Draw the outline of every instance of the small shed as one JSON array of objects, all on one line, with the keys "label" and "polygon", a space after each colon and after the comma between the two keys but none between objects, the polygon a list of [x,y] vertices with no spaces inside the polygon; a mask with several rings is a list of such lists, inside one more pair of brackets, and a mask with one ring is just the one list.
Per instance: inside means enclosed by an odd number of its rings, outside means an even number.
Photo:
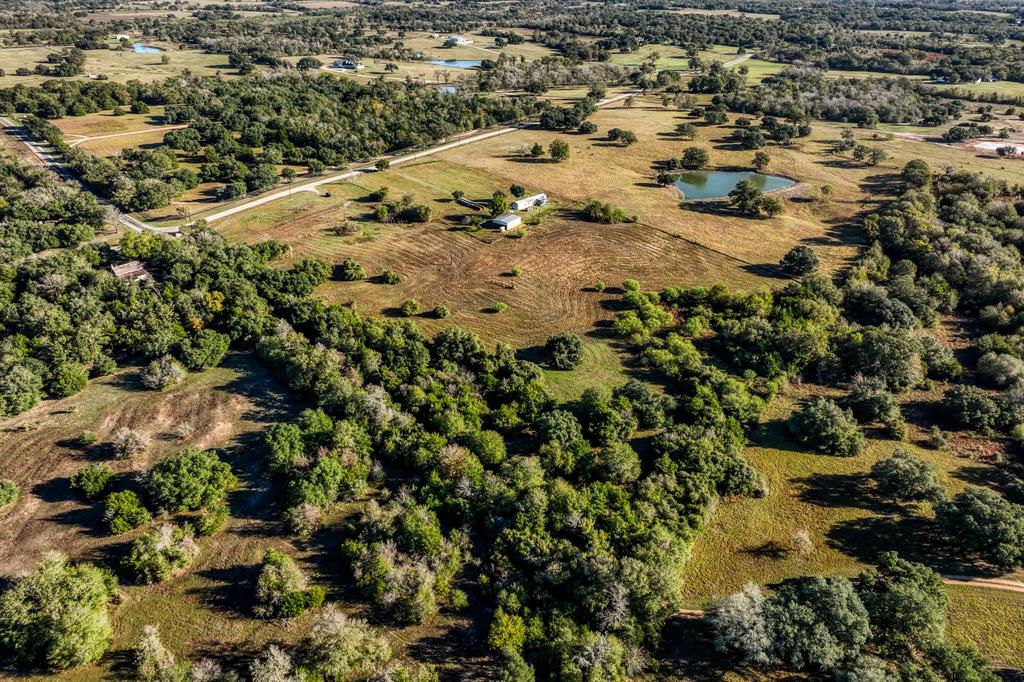
[{"label": "small shed", "polygon": [[517,215],[509,213],[494,218],[491,222],[498,227],[499,231],[503,233],[517,228],[521,226],[522,222],[521,218]]},{"label": "small shed", "polygon": [[541,207],[546,205],[548,201],[547,195],[542,193],[518,199],[512,202],[511,206],[513,210],[520,211],[529,210],[535,207]]},{"label": "small shed", "polygon": [[145,281],[149,276],[142,263],[136,260],[120,264],[111,266],[112,273],[121,280],[130,281]]}]

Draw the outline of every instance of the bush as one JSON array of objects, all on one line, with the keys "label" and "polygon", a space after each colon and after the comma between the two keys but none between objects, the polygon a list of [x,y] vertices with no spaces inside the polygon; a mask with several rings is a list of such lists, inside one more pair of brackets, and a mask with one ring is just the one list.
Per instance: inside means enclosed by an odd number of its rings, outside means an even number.
[{"label": "bush", "polygon": [[82,468],[70,478],[70,487],[88,500],[96,499],[102,496],[109,488],[114,474],[105,464],[93,463]]},{"label": "bush", "polygon": [[945,391],[942,401],[942,407],[948,418],[955,425],[974,430],[984,434],[991,433],[998,421],[1000,413],[997,403],[983,390],[977,387],[968,385],[955,385]]},{"label": "bush", "polygon": [[401,304],[400,309],[401,314],[405,317],[411,317],[417,315],[420,311],[420,303],[414,299],[408,299]]},{"label": "bush", "polygon": [[0,656],[5,662],[28,667],[55,670],[63,670],[88,664],[100,658],[109,646],[113,635],[106,606],[117,593],[117,582],[113,575],[89,564],[71,565],[64,555],[53,553],[47,555],[35,571],[16,580],[0,597]]},{"label": "bush", "polygon": [[439,319],[445,319],[451,315],[451,310],[447,306],[439,304],[433,309],[432,313],[434,318]]},{"label": "bush", "polygon": [[933,500],[939,498],[943,492],[935,465],[922,459],[905,449],[897,448],[890,457],[879,461],[873,465],[871,472],[880,494],[889,499],[902,501],[923,500]]},{"label": "bush", "polygon": [[818,451],[838,456],[853,456],[861,454],[864,447],[864,438],[850,412],[843,410],[831,400],[823,398],[815,398],[793,414],[788,423],[789,429],[797,441]]},{"label": "bush", "polygon": [[6,507],[16,501],[20,494],[18,486],[12,481],[8,479],[0,480],[0,508]]},{"label": "bush", "polygon": [[707,165],[710,159],[708,152],[702,148],[693,146],[685,149],[679,163],[684,169],[695,170],[702,168]]},{"label": "bush", "polygon": [[384,284],[393,285],[397,284],[401,282],[401,278],[397,273],[392,270],[385,270],[381,276],[381,280]]},{"label": "bush", "polygon": [[997,494],[987,489],[971,487],[958,494],[954,499],[940,503],[936,508],[936,518],[940,528],[950,540],[952,545],[977,556],[984,561],[1003,570],[1009,570],[1024,564],[1024,509],[1008,502]]},{"label": "bush", "polygon": [[163,390],[179,383],[185,378],[186,372],[180,363],[168,354],[151,362],[140,374],[140,380],[145,387],[155,390]]},{"label": "bush", "polygon": [[191,447],[158,463],[149,473],[147,484],[148,493],[154,507],[171,512],[181,512],[210,507],[223,501],[228,491],[236,485],[237,481],[228,464],[221,461],[214,451]]},{"label": "bush", "polygon": [[126,427],[121,427],[115,434],[112,442],[112,446],[114,453],[117,457],[124,458],[143,451],[149,444],[149,437]]},{"label": "bush", "polygon": [[977,364],[977,374],[985,383],[997,388],[1004,388],[1018,384],[1024,376],[1024,361],[1011,355],[1007,354],[989,352],[982,355]]},{"label": "bush", "polygon": [[199,536],[209,536],[215,534],[223,525],[226,521],[229,515],[229,511],[226,504],[222,503],[214,506],[204,511],[194,525],[195,531]]},{"label": "bush", "polygon": [[352,679],[358,674],[366,674],[385,663],[391,658],[392,653],[387,640],[362,620],[350,618],[333,606],[329,606],[320,614],[305,645],[305,667],[321,678],[327,680],[341,680]]},{"label": "bush", "polygon": [[54,370],[47,390],[52,398],[64,398],[75,394],[84,389],[88,381],[89,373],[85,366],[76,362],[65,362],[58,365]]},{"label": "bush", "polygon": [[547,340],[545,347],[549,355],[552,367],[559,370],[573,370],[581,363],[583,345],[579,336],[567,332],[550,336]]},{"label": "bush", "polygon": [[602,202],[595,200],[590,200],[585,206],[582,213],[587,221],[605,224],[610,224],[626,222],[627,218],[625,211],[608,203]]},{"label": "bush", "polygon": [[811,248],[803,245],[798,245],[786,253],[780,262],[780,267],[784,273],[792,277],[801,277],[812,274],[817,271],[820,264],[818,257]]},{"label": "bush", "polygon": [[150,531],[141,536],[133,543],[129,554],[123,562],[124,567],[141,583],[149,583],[160,582],[185,571],[198,553],[199,549],[189,527],[176,527],[170,524],[164,524],[158,528]]},{"label": "bush", "polygon": [[342,281],[355,281],[364,279],[366,275],[364,269],[358,262],[353,259],[346,259],[335,267],[335,277]]},{"label": "bush", "polygon": [[323,604],[324,590],[320,587],[307,587],[306,579],[293,560],[286,554],[270,549],[265,553],[256,586],[254,612],[257,616],[267,618],[291,618],[299,615],[308,608],[316,608]]},{"label": "bush", "polygon": [[506,445],[501,435],[495,431],[473,431],[461,437],[461,443],[475,455],[486,466],[494,467],[500,465],[507,455]]},{"label": "bush", "polygon": [[193,338],[182,343],[182,359],[187,367],[193,371],[198,371],[219,365],[228,351],[230,343],[230,336],[208,329],[203,329]]},{"label": "bush", "polygon": [[151,516],[136,493],[132,491],[120,491],[109,494],[105,504],[104,518],[108,525],[110,532],[114,534],[122,534],[141,526],[147,524],[151,521]]}]

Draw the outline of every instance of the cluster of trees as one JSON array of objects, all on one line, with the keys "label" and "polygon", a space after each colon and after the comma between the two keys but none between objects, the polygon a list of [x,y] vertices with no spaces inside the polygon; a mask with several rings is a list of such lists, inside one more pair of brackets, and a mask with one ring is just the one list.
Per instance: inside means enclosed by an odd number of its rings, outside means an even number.
[{"label": "cluster of trees", "polygon": [[928,567],[901,559],[895,553],[885,552],[879,556],[879,565],[860,574],[854,581],[842,577],[804,578],[785,583],[769,597],[753,584],[715,603],[709,617],[715,631],[715,644],[720,651],[735,653],[747,664],[832,675],[838,680],[955,679],[994,682],[999,679],[988,663],[969,647],[953,645],[945,640],[948,602],[940,576]]},{"label": "cluster of trees", "polygon": [[760,84],[726,95],[729,108],[744,113],[776,116],[798,121],[812,118],[855,123],[862,127],[873,127],[878,123],[912,123],[928,125],[939,125],[959,117],[963,104],[957,100],[939,97],[913,81],[902,79],[873,78],[869,79],[835,78],[818,69],[803,67],[788,67],[778,74],[767,78]]}]

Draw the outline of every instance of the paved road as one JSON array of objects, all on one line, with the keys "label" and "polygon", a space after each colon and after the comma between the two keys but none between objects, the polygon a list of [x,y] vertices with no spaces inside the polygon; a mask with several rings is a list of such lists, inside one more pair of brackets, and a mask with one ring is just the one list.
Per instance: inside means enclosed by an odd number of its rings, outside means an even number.
[{"label": "paved road", "polygon": [[723,63],[723,67],[730,67],[736,65],[745,61],[753,57],[755,53],[748,53],[728,62]]}]

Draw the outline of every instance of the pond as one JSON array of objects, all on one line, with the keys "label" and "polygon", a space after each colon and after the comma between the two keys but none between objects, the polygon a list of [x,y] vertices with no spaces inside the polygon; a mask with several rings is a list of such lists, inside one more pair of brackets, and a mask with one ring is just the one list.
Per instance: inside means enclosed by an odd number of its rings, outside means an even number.
[{"label": "pond", "polygon": [[478,68],[482,65],[482,60],[452,59],[440,60],[442,59],[432,59],[427,62],[433,65],[453,68],[466,69],[471,69]]},{"label": "pond", "polygon": [[131,47],[132,51],[136,53],[155,54],[163,52],[162,49],[146,45],[142,43],[134,43]]},{"label": "pond", "polygon": [[748,180],[765,193],[786,188],[795,185],[795,181],[783,177],[766,175],[749,171],[692,171],[682,173],[674,184],[686,200],[699,200],[725,198],[742,180]]}]

